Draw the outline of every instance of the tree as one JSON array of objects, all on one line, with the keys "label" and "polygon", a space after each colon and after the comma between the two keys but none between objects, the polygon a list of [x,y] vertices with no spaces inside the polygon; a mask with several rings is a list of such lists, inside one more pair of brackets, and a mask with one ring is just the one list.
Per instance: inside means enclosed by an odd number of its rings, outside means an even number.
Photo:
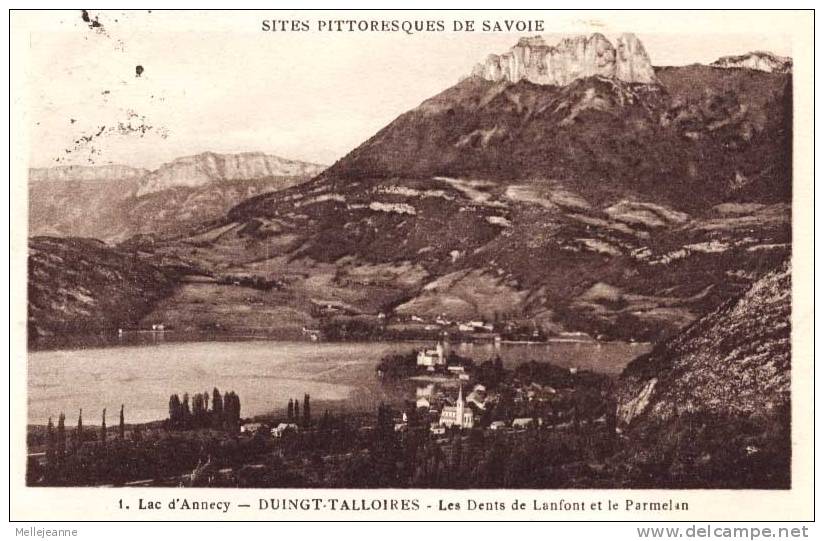
[{"label": "tree", "polygon": [[372,482],[374,486],[383,487],[390,487],[397,486],[398,480],[398,474],[396,461],[401,452],[394,428],[393,417],[391,408],[382,403],[378,406],[377,425],[374,433],[374,437],[370,451],[370,456],[372,463],[371,469],[373,478]]},{"label": "tree", "polygon": [[193,426],[198,428],[206,425],[206,420],[207,414],[206,405],[208,398],[208,394],[196,393],[192,399],[192,414]]},{"label": "tree", "polygon": [[46,460],[47,466],[52,467],[56,466],[56,445],[53,421],[51,417],[49,417],[47,428],[47,441]]},{"label": "tree", "polygon": [[459,433],[454,436],[451,454],[452,454],[451,475],[453,482],[451,488],[456,488],[456,485],[461,481],[461,471],[463,467],[463,444],[461,435]]},{"label": "tree", "polygon": [[294,420],[295,422],[299,422],[300,418],[300,405],[296,398],[294,401]]},{"label": "tree", "polygon": [[101,443],[105,444],[107,437],[106,414],[106,408],[104,408],[102,412],[102,422],[100,432],[100,439]]},{"label": "tree", "polygon": [[224,419],[223,428],[228,430],[231,426],[232,418],[232,393],[228,391],[224,393],[223,399]]},{"label": "tree", "polygon": [[504,479],[507,463],[511,450],[504,439],[497,437],[493,442],[491,447],[486,456],[481,472],[481,481],[485,487],[504,487]]},{"label": "tree", "polygon": [[332,425],[332,421],[330,413],[328,409],[324,409],[324,412],[320,422],[320,428],[323,430],[329,430]]},{"label": "tree", "polygon": [[303,418],[304,426],[308,427],[311,423],[310,402],[310,395],[305,393],[304,398]]},{"label": "tree", "polygon": [[606,401],[606,428],[609,448],[610,452],[613,448],[617,439],[617,400],[614,394],[610,393]]},{"label": "tree", "polygon": [[83,426],[82,411],[82,407],[79,411],[79,414],[75,434],[75,450],[79,449],[82,445],[83,441]]},{"label": "tree", "polygon": [[176,394],[170,395],[169,406],[169,422],[170,428],[175,429],[180,428],[182,420],[182,407],[179,396]]},{"label": "tree", "polygon": [[294,406],[293,401],[294,400],[290,399],[289,400],[287,408],[287,422],[292,422],[292,421],[294,417]]},{"label": "tree", "polygon": [[188,393],[184,393],[182,401],[182,411],[181,409],[182,424],[184,428],[189,428],[191,424],[192,413],[190,407],[190,399]]},{"label": "tree", "polygon": [[125,425],[124,410],[124,406],[125,405],[121,404],[119,419],[119,438],[121,441],[125,439]]},{"label": "tree", "polygon": [[57,451],[56,462],[62,463],[65,457],[66,453],[66,445],[65,422],[65,415],[61,412],[58,419],[57,434]]},{"label": "tree", "polygon": [[504,369],[503,362],[500,355],[496,355],[493,365],[494,365],[494,371],[495,385],[499,384],[503,378],[504,374]]},{"label": "tree", "polygon": [[212,405],[212,426],[215,428],[219,428],[223,426],[224,422],[223,401],[219,390],[215,387],[213,390]]},{"label": "tree", "polygon": [[407,423],[410,428],[416,428],[420,426],[420,420],[417,408],[415,402],[408,402],[406,407]]},{"label": "tree", "polygon": [[232,431],[236,431],[239,429],[240,419],[240,412],[241,410],[239,396],[233,391],[224,394],[223,405],[226,428]]}]

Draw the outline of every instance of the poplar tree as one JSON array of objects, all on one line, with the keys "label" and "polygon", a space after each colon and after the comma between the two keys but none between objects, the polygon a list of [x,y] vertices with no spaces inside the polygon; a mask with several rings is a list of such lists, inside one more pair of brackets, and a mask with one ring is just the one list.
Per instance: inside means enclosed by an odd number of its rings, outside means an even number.
[{"label": "poplar tree", "polygon": [[82,411],[82,407],[79,411],[79,414],[75,434],[75,442],[76,450],[82,446],[83,442],[83,426]]},{"label": "poplar tree", "polygon": [[181,410],[182,412],[181,403],[179,397],[176,393],[170,396],[169,405],[169,424],[170,428],[179,428],[181,420]]},{"label": "poplar tree", "polygon": [[198,393],[193,396],[192,403],[192,415],[195,428],[196,427],[201,427],[205,425],[206,413],[204,395],[199,393]]},{"label": "poplar tree", "polygon": [[311,422],[310,403],[310,395],[306,392],[304,396],[304,401],[303,416],[304,426],[309,426]]},{"label": "poplar tree", "polygon": [[107,436],[106,415],[106,408],[104,408],[102,412],[102,421],[100,433],[100,439],[101,443],[106,443]]},{"label": "poplar tree", "polygon": [[221,395],[219,390],[215,387],[213,390],[212,407],[212,425],[214,428],[218,428],[222,427],[224,421],[223,402]]},{"label": "poplar tree", "polygon": [[224,420],[223,427],[226,429],[231,429],[232,423],[232,399],[231,392],[226,392],[223,397]]},{"label": "poplar tree", "polygon": [[239,427],[241,406],[239,398],[235,392],[231,391],[226,393],[224,396],[224,401],[223,405],[224,409],[224,416],[226,420],[226,428],[235,432]]},{"label": "poplar tree", "polygon": [[293,401],[294,400],[290,399],[289,400],[287,408],[287,421],[291,423],[294,417],[294,406]]},{"label": "poplar tree", "polygon": [[58,419],[57,434],[57,462],[62,463],[66,453],[66,444],[65,421],[65,415],[61,412]]},{"label": "poplar tree", "polygon": [[124,406],[125,405],[121,404],[119,419],[119,439],[124,441],[125,437],[125,425],[124,410]]},{"label": "poplar tree", "polygon": [[463,444],[461,434],[456,434],[453,440],[452,451],[452,464],[450,469],[453,479],[453,484],[460,479],[460,473],[463,466],[462,462],[463,460]]},{"label": "poplar tree", "polygon": [[189,428],[191,421],[192,413],[190,408],[189,397],[188,393],[184,393],[182,403],[182,409],[181,413],[182,421],[184,428]]},{"label": "poplar tree", "polygon": [[55,439],[54,426],[51,416],[48,420],[47,431],[47,441],[46,460],[47,466],[52,467],[56,466],[55,455],[56,450],[55,447]]}]

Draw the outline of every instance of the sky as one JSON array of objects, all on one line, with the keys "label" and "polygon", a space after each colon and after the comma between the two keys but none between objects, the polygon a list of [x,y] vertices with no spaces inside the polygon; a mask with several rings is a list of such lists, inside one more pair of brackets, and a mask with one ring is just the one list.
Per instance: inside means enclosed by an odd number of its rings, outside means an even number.
[{"label": "sky", "polygon": [[[249,12],[90,12],[90,22],[84,21],[79,10],[19,13],[11,22],[14,41],[12,62],[22,62],[24,96],[13,105],[23,107],[31,166],[122,164],[152,169],[177,157],[205,152],[260,152],[323,164],[333,163],[399,115],[459,81],[489,54],[507,51],[524,33],[345,33],[315,31],[316,21],[310,20],[310,32],[265,32],[260,29],[263,19],[440,19],[449,27],[454,19],[505,19],[513,16],[497,13],[411,12],[407,13]],[[564,36],[599,31],[612,40],[621,32],[634,31],[644,44],[654,65],[680,65],[711,62],[721,56],[762,49],[791,57],[791,41],[782,23],[752,16],[758,20],[727,22],[719,15],[674,15],[666,33],[654,12],[628,19],[627,14],[603,13],[518,13],[514,18],[544,20],[546,41],[552,45]],[[138,78],[135,66],[144,68]],[[90,25],[96,17],[101,26]]]}]

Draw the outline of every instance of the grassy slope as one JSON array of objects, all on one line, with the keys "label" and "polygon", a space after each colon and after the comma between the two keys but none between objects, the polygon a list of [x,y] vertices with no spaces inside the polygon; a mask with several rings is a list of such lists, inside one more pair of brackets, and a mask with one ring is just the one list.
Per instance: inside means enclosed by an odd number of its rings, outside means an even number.
[{"label": "grassy slope", "polygon": [[28,330],[30,339],[60,333],[92,334],[101,331],[109,331],[135,323],[147,312],[156,301],[171,293],[174,285],[173,272],[144,261],[132,254],[119,252],[98,241],[92,239],[35,237],[29,240]]}]

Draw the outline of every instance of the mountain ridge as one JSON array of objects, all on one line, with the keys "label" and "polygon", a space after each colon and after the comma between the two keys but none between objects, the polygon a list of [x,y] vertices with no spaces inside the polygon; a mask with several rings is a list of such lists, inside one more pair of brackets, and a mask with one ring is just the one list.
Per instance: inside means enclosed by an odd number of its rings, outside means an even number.
[{"label": "mountain ridge", "polygon": [[284,188],[309,179],[324,168],[319,165],[282,158],[257,152],[230,154],[204,153],[177,158],[152,171],[120,165],[80,166],[62,166],[54,168],[36,168],[30,170],[29,197],[30,201],[29,232],[31,236],[42,235],[97,238],[107,241],[122,241],[134,235],[149,234],[179,235],[189,228],[220,217],[234,205],[257,194]]},{"label": "mountain ridge", "polygon": [[792,88],[788,75],[698,66],[656,69],[656,84],[630,83],[599,75],[578,79],[563,87],[520,81],[513,83],[470,77],[405,112],[310,182],[249,199],[232,208],[221,221],[204,228],[180,245],[166,244],[155,248],[199,261],[205,267],[287,281],[295,295],[338,300],[365,315],[389,314],[389,320],[450,318],[523,319],[550,333],[576,329],[604,339],[658,340],[672,334],[748,286],[751,280],[789,250],[791,106]]},{"label": "mountain ridge", "polygon": [[629,82],[599,74],[575,79],[565,86],[469,77],[405,112],[313,179],[265,194],[254,194],[199,225],[197,215],[173,236],[151,235],[128,242],[128,248],[175,258],[214,276],[249,276],[282,286],[279,295],[290,298],[308,313],[317,299],[347,306],[347,312],[373,321],[375,327],[395,329],[413,319],[434,322],[437,318],[502,320],[539,327],[548,335],[566,330],[585,331],[595,338],[656,341],[677,333],[707,312],[745,290],[757,276],[790,252],[792,81],[788,74],[695,65],[655,69],[655,83]]},{"label": "mountain ridge", "polygon": [[272,177],[287,177],[291,176],[312,177],[321,172],[325,167],[314,163],[297,161],[257,152],[248,152],[228,154],[220,154],[212,152],[205,152],[198,154],[180,157],[164,164],[146,175],[137,194],[139,196],[174,187],[198,187],[209,183],[239,180],[248,180]]}]

